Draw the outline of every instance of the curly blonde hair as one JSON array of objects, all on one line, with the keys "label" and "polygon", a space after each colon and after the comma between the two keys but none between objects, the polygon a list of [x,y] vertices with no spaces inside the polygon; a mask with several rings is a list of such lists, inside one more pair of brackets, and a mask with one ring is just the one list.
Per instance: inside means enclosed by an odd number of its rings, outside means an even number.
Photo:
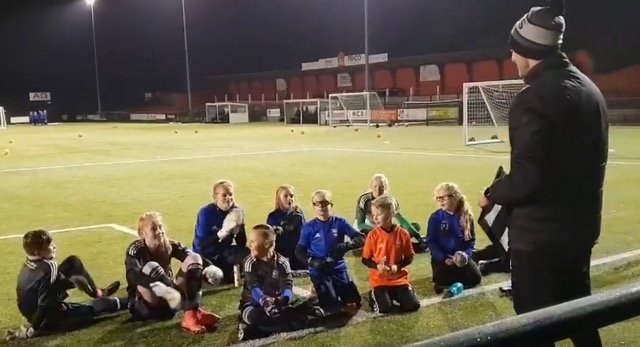
[{"label": "curly blonde hair", "polygon": [[440,191],[444,192],[449,195],[451,200],[452,198],[455,203],[455,212],[460,214],[460,224],[464,230],[464,237],[465,241],[471,240],[471,228],[473,217],[470,206],[466,198],[462,193],[458,185],[451,182],[443,182],[438,184],[434,190],[434,200]]}]

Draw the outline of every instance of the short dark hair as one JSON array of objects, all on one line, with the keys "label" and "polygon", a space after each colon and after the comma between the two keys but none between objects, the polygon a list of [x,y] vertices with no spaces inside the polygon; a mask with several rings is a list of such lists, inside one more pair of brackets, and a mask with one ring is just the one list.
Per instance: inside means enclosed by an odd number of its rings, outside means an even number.
[{"label": "short dark hair", "polygon": [[276,238],[276,234],[274,230],[270,225],[264,224],[258,224],[253,227],[252,230],[260,234],[265,240],[272,241],[275,243]]},{"label": "short dark hair", "polygon": [[36,255],[37,252],[46,250],[53,241],[51,234],[47,231],[42,229],[28,231],[23,237],[23,248],[26,253],[31,256]]}]

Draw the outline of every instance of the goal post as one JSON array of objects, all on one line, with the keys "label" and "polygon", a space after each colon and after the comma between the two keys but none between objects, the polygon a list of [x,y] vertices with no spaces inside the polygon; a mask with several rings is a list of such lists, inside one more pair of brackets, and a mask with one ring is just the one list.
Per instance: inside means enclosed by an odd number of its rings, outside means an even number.
[{"label": "goal post", "polygon": [[6,115],[4,107],[0,106],[0,130],[8,129],[7,128],[7,126]]},{"label": "goal post", "polygon": [[394,120],[396,112],[384,110],[383,104],[379,96],[376,92],[358,92],[356,93],[337,93],[329,95],[329,109],[328,116],[329,120],[328,124],[332,126],[367,126],[378,123],[387,123]]},{"label": "goal post", "polygon": [[291,100],[283,100],[284,118],[284,124],[305,124],[309,125],[313,124],[317,125],[326,124],[329,105],[329,101],[325,99],[295,99]]},{"label": "goal post", "polygon": [[501,81],[473,82],[463,84],[463,133],[465,145],[475,145],[493,143],[499,143],[508,141],[508,117],[510,108],[517,94],[526,87],[522,80],[505,80]]}]

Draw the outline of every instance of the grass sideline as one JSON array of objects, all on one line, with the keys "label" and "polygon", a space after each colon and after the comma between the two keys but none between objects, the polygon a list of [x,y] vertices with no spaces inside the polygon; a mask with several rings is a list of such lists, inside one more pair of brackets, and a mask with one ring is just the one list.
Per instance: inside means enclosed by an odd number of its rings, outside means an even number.
[{"label": "grass sideline", "polygon": [[[0,133],[0,148],[10,148],[10,155],[0,156],[0,208],[4,215],[0,236],[13,235],[35,228],[61,229],[73,225],[90,225],[101,221],[132,227],[139,213],[153,209],[163,212],[171,237],[188,245],[191,241],[197,209],[208,202],[212,183],[219,178],[230,178],[236,185],[236,198],[247,212],[248,225],[262,223],[273,206],[273,192],[279,184],[286,182],[296,186],[300,206],[310,214],[310,193],[319,187],[333,190],[336,214],[353,219],[356,197],[365,190],[372,173],[383,172],[390,178],[392,192],[400,202],[404,213],[422,225],[435,207],[431,200],[433,187],[440,181],[449,180],[459,183],[473,206],[498,165],[508,166],[508,148],[504,145],[469,148],[462,145],[461,127],[422,127],[365,129],[317,127],[287,127],[267,124],[231,126],[164,124],[113,124],[75,125],[48,127],[12,127]],[[412,315],[389,317],[283,343],[316,346],[332,345],[338,337],[351,345],[389,345],[438,335],[512,314],[509,304],[502,299],[483,295],[482,302],[463,300],[431,306]],[[634,226],[640,225],[640,192],[630,188],[636,185],[640,159],[640,128],[612,127],[610,143],[612,150],[606,178],[602,237],[594,252],[594,259],[640,248]],[[177,330],[176,321],[152,324],[124,323],[126,317],[119,317],[82,331],[40,340],[50,344],[161,344],[169,340],[174,344],[234,344],[235,340],[234,322],[239,294],[237,289],[224,288],[205,298],[206,305],[225,316],[224,325],[217,333],[202,337],[190,337]],[[114,276],[124,282],[124,250],[131,237],[108,230],[85,233],[106,238],[103,246],[93,239],[75,238],[72,233],[59,234],[61,253],[91,257],[96,250],[101,252],[90,269],[108,281]],[[0,288],[6,309],[0,313],[0,327],[11,326],[22,321],[15,306],[15,279],[23,258],[19,244],[0,241],[7,250],[0,257],[4,265]],[[421,256],[410,267],[413,282],[421,299],[432,296],[428,258]],[[634,268],[622,267],[623,277],[614,272],[603,274],[604,289],[633,280]],[[368,289],[366,271],[357,258],[349,257],[350,270],[362,293]],[[617,334],[608,335],[608,344],[640,342],[634,333],[617,330]],[[505,276],[491,276],[485,283],[505,281]],[[478,248],[488,243],[486,237],[479,231]],[[456,319],[447,308],[452,305],[461,313]],[[637,331],[637,320],[627,322]],[[443,318],[454,323],[434,323]]]}]

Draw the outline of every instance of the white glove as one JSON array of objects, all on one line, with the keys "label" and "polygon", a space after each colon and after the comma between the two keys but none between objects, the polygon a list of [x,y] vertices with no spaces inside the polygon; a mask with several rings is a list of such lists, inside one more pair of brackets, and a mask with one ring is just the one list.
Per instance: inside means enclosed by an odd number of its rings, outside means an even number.
[{"label": "white glove", "polygon": [[8,341],[23,339],[27,339],[33,337],[35,333],[35,330],[28,324],[23,324],[17,329],[13,329],[7,330],[5,336],[5,340]]},{"label": "white glove", "polygon": [[150,288],[155,295],[165,300],[171,309],[175,310],[179,310],[181,307],[182,299],[180,293],[175,289],[167,286],[161,282],[150,282]]},{"label": "white glove", "polygon": [[220,284],[224,276],[223,271],[219,268],[213,265],[210,265],[203,269],[202,273],[205,281],[210,284],[214,286],[216,286]]},{"label": "white glove", "polygon": [[457,267],[463,267],[467,265],[469,260],[469,258],[467,254],[465,252],[461,251],[457,251],[454,255],[453,260]]},{"label": "white glove", "polygon": [[221,228],[217,234],[220,241],[224,239],[232,234],[236,235],[239,231],[239,226],[244,224],[244,213],[242,209],[238,207],[234,207],[226,216],[224,220]]}]

